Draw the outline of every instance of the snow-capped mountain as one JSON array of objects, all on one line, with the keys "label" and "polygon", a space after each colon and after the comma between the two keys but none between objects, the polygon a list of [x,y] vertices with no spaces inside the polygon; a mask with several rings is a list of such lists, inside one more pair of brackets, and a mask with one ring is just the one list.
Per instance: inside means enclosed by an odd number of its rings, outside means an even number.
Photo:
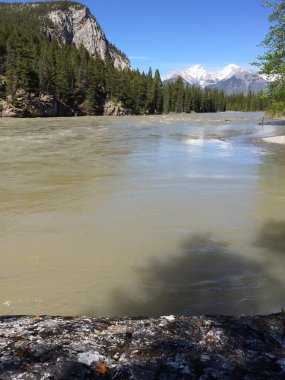
[{"label": "snow-capped mountain", "polygon": [[234,64],[230,64],[219,70],[209,70],[198,64],[190,67],[184,70],[180,70],[169,74],[163,78],[164,84],[175,81],[179,75],[188,85],[192,85],[203,88],[208,87],[223,90],[226,94],[230,94],[240,92],[247,94],[250,90],[254,92],[258,92],[266,89],[267,85],[267,81],[255,72],[246,70]]}]

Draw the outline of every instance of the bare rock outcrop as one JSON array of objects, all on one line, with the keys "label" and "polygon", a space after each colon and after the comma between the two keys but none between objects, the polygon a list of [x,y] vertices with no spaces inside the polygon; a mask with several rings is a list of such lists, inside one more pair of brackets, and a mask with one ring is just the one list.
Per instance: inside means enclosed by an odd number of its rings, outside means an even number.
[{"label": "bare rock outcrop", "polygon": [[4,100],[0,101],[0,116],[5,117],[25,118],[28,117],[45,117],[68,116],[75,116],[75,113],[72,108],[57,100],[54,96],[48,95],[42,95],[39,97],[32,96],[28,94],[23,90],[18,90],[13,98],[14,99]]},{"label": "bare rock outcrop", "polygon": [[124,107],[121,102],[116,103],[112,101],[109,101],[105,103],[104,108],[104,115],[107,116],[122,116],[130,114],[129,110]]},{"label": "bare rock outcrop", "polygon": [[167,316],[156,318],[112,318],[25,316],[0,317],[0,380],[73,379],[155,380],[218,379],[228,380],[237,379],[285,379],[285,321],[283,313],[274,315],[249,317],[209,316],[190,317],[180,316]]},{"label": "bare rock outcrop", "polygon": [[29,117],[30,115],[28,111],[27,113],[27,110],[7,102],[6,101],[2,101],[0,105],[0,116],[5,117],[10,117],[20,118]]},{"label": "bare rock outcrop", "polygon": [[97,54],[104,60],[108,58],[111,59],[115,67],[119,69],[129,68],[130,66],[129,60],[118,52],[111,46],[106,38],[104,33],[94,16],[92,16],[87,7],[79,4],[69,5],[68,10],[55,9],[48,14],[48,16],[54,25],[55,29],[49,28],[48,33],[56,37],[60,43],[73,43],[78,47],[82,44],[87,50],[92,57]]}]

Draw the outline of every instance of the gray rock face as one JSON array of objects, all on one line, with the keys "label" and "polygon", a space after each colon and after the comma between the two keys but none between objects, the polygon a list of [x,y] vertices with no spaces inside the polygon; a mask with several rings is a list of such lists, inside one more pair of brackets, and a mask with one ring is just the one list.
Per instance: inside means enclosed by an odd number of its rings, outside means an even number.
[{"label": "gray rock face", "polygon": [[0,107],[0,116],[5,117],[15,117],[19,118],[24,117],[30,116],[29,115],[26,111],[11,104],[4,101],[2,101]]},{"label": "gray rock face", "polygon": [[242,93],[246,95],[251,91],[255,93],[267,90],[268,84],[263,78],[261,78],[258,74],[245,71],[226,79],[222,80],[217,83],[213,85],[209,85],[208,88],[212,88],[216,89],[221,90],[227,95],[238,93]]},{"label": "gray rock face", "polygon": [[71,318],[40,316],[20,316],[0,317],[0,379],[5,380],[60,379],[64,380],[77,379],[150,380],[159,379],[172,380],[221,379],[225,380],[240,379],[285,379],[285,361],[284,314],[251,317],[203,316],[196,317],[176,316],[167,316],[156,318],[100,318],[78,317]]},{"label": "gray rock face", "polygon": [[69,107],[61,102],[57,100],[51,95],[43,95],[39,98],[33,98],[25,96],[25,92],[23,90],[19,90],[16,95],[16,103],[9,101],[0,101],[0,117],[24,118],[29,117],[41,117],[74,116],[74,111]]},{"label": "gray rock face", "polygon": [[104,115],[107,116],[121,116],[129,114],[128,110],[125,108],[123,106],[120,102],[116,104],[114,102],[110,101],[109,101],[105,103],[104,108]]},{"label": "gray rock face", "polygon": [[76,4],[68,7],[68,10],[64,10],[60,9],[51,11],[48,16],[54,25],[54,29],[49,28],[48,33],[57,37],[60,43],[73,43],[78,47],[82,44],[92,56],[97,54],[104,60],[110,58],[116,68],[121,69],[129,68],[130,66],[128,59],[122,56],[110,46],[103,31],[94,17],[90,13],[87,7]]}]

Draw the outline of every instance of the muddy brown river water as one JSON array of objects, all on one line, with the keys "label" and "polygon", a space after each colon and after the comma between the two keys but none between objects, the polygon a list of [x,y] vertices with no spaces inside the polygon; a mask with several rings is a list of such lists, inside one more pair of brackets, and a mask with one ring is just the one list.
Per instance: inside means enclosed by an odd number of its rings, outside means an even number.
[{"label": "muddy brown river water", "polygon": [[174,115],[113,118],[101,117],[0,120],[0,314],[35,314],[103,316],[185,314],[213,313],[217,314],[264,313],[279,311],[285,302],[285,148],[253,142],[255,138],[285,134],[285,126],[259,126],[262,113],[223,113],[219,114]]}]

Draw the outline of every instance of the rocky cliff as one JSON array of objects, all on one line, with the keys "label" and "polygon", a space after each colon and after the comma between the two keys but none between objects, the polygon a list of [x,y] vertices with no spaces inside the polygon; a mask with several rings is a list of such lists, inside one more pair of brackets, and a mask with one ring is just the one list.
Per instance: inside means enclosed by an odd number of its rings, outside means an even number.
[{"label": "rocky cliff", "polygon": [[94,114],[100,114],[123,115],[129,112],[120,101],[119,94],[113,97],[107,92],[106,74],[103,69],[102,61],[108,61],[109,87],[113,85],[112,79],[114,75],[123,77],[129,71],[130,65],[127,56],[108,41],[101,27],[85,5],[70,1],[45,1],[32,3],[0,3],[0,117],[35,117],[66,116]]},{"label": "rocky cliff", "polygon": [[73,43],[78,47],[82,44],[90,54],[92,56],[97,54],[104,60],[108,58],[112,60],[115,68],[121,69],[130,68],[130,63],[127,57],[116,49],[114,46],[109,43],[103,31],[93,15],[92,16],[88,8],[80,4],[75,4],[73,5],[69,5],[66,9],[56,8],[49,12],[48,16],[52,23],[52,26],[47,26],[47,32],[48,34],[57,38],[60,43]]}]

